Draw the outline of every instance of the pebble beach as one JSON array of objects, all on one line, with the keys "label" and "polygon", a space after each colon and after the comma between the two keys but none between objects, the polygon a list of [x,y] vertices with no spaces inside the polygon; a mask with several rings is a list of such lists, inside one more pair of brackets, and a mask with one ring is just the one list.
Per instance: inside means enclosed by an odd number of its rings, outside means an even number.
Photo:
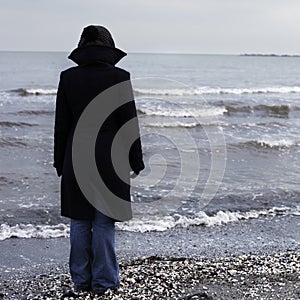
[{"label": "pebble beach", "polygon": [[299,216],[281,216],[283,217],[254,219],[215,227],[205,227],[193,226],[186,228],[175,228],[169,231],[140,233],[117,231],[116,243],[120,267],[120,273],[121,283],[117,291],[109,291],[103,296],[93,295],[89,293],[73,294],[72,285],[69,275],[67,262],[69,242],[67,238],[61,239],[11,239],[0,242],[1,248],[0,258],[3,263],[0,276],[0,299],[125,299],[240,299],[265,299],[298,300],[300,296],[300,257]]},{"label": "pebble beach", "polygon": [[188,259],[183,257],[169,258],[155,257],[141,258],[120,264],[121,283],[117,291],[109,291],[103,296],[93,295],[87,292],[76,294],[72,292],[72,285],[66,267],[49,269],[47,274],[42,274],[30,277],[19,278],[12,282],[4,282],[1,297],[5,299],[135,299],[267,299],[300,299],[300,251],[289,251],[281,253],[275,253],[271,255],[244,255],[233,257],[227,257],[214,260],[202,259]]}]

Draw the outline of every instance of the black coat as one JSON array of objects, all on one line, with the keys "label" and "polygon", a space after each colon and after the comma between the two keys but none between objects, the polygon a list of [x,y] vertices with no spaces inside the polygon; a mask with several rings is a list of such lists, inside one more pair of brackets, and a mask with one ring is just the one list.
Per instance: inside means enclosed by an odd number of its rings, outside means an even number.
[{"label": "black coat", "polygon": [[[123,51],[115,48],[94,45],[76,48],[68,57],[79,65],[61,72],[56,101],[55,127],[54,138],[54,166],[59,176],[62,175],[61,182],[61,215],[75,219],[85,219],[89,220],[93,218],[95,209],[82,193],[76,179],[73,168],[72,157],[72,145],[73,137],[76,125],[82,113],[89,103],[99,94],[108,88],[116,84],[126,81],[130,79],[130,74],[126,71],[114,66],[118,61],[126,55]],[[115,172],[110,157],[111,143],[116,133],[124,123],[137,116],[134,99],[115,111],[105,122],[105,130],[100,129],[97,139],[95,149],[95,157],[99,173],[105,182],[106,186],[117,196],[127,201],[130,201],[130,185],[121,180]],[[140,138],[133,143],[127,158],[131,168],[137,175],[144,167]]]}]

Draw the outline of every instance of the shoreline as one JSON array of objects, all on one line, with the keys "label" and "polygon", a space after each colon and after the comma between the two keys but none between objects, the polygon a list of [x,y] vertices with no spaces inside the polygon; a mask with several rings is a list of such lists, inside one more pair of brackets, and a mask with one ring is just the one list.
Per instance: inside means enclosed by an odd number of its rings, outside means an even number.
[{"label": "shoreline", "polygon": [[[130,279],[134,274],[142,272],[141,282],[146,290],[149,286],[148,277],[155,281],[160,279],[160,284],[165,282],[167,287],[163,288],[164,292],[175,293],[178,299],[195,291],[198,281],[198,290],[211,296],[215,299],[240,299],[244,292],[246,299],[294,299],[298,299],[300,294],[300,216],[279,216],[247,220],[214,227],[193,226],[186,228],[174,228],[169,231],[140,233],[121,231],[116,231],[116,251],[120,263],[121,277],[121,293],[125,293],[122,299],[133,299],[127,298],[126,293],[132,295],[134,286],[142,293],[138,283]],[[18,299],[22,299],[22,288],[33,289],[34,293],[38,294],[42,291],[34,286],[43,286],[42,290],[46,293],[51,292],[51,281],[66,282],[67,288],[71,288],[67,265],[69,246],[69,241],[65,238],[57,239],[9,239],[0,242],[1,248],[0,258],[1,262],[0,273],[0,299]],[[271,272],[268,276],[262,276],[253,271],[262,269]],[[167,281],[172,280],[177,287],[168,286]],[[187,278],[181,283],[180,274],[186,274]],[[272,288],[282,298],[277,298],[273,295]],[[235,272],[228,273],[235,266],[240,266]],[[271,274],[273,266],[279,273]],[[121,299],[108,295],[106,299]],[[152,295],[144,299],[158,299]],[[161,273],[162,278],[156,277],[156,273]],[[291,273],[291,265],[297,273]],[[216,268],[221,272],[214,275]],[[20,280],[16,288],[16,279]],[[230,292],[224,294],[224,288]],[[161,295],[162,300],[168,295]],[[197,270],[202,266],[198,273],[192,270]],[[264,293],[269,290],[270,296]],[[14,292],[18,295],[14,298]],[[194,277],[190,279],[192,273]]]}]

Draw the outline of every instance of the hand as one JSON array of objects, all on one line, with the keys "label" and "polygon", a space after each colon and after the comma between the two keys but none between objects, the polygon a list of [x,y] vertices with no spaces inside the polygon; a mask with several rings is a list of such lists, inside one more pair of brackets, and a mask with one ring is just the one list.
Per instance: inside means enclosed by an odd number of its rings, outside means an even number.
[{"label": "hand", "polygon": [[59,178],[62,174],[61,170],[57,169],[56,168],[57,175]]},{"label": "hand", "polygon": [[137,174],[133,171],[131,171],[130,174],[130,178],[133,179],[137,177],[139,175]]}]

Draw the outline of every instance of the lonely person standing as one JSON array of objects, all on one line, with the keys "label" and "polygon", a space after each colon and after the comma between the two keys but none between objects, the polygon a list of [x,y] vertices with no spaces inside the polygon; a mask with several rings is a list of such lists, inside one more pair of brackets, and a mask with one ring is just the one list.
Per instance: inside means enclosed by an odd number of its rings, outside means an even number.
[{"label": "lonely person standing", "polygon": [[[72,154],[73,140],[77,125],[81,116],[90,103],[102,92],[123,82],[130,82],[130,74],[126,71],[115,66],[126,54],[116,47],[110,32],[105,27],[91,25],[83,29],[78,46],[68,57],[78,65],[61,72],[56,101],[54,145],[54,163],[58,176],[61,176],[61,215],[71,219],[70,236],[71,249],[69,262],[71,277],[74,284],[75,291],[91,291],[102,295],[107,289],[115,289],[119,284],[119,270],[115,252],[115,222],[131,218],[131,212],[122,220],[97,209],[82,190],[76,176]],[[130,172],[139,173],[144,167],[135,103],[133,98],[123,103],[119,100],[123,97],[121,89],[117,97],[108,100],[113,101],[117,108],[107,117],[98,132],[93,152],[95,155],[94,160],[100,177],[111,194],[103,193],[93,182],[93,178],[88,178],[89,174],[83,174],[87,180],[89,191],[93,193],[94,189],[99,189],[95,195],[107,206],[115,196],[130,204]],[[111,156],[114,139],[120,132],[125,134],[124,141],[130,140],[129,134],[133,135],[133,142],[128,150],[122,148],[122,144],[118,145],[119,161],[126,167],[122,169],[122,176],[115,170],[116,166]],[[136,120],[130,132],[119,129],[131,120]],[[89,127],[84,131],[89,137]],[[80,157],[84,164],[86,157]],[[81,147],[85,147],[84,142]]]}]

